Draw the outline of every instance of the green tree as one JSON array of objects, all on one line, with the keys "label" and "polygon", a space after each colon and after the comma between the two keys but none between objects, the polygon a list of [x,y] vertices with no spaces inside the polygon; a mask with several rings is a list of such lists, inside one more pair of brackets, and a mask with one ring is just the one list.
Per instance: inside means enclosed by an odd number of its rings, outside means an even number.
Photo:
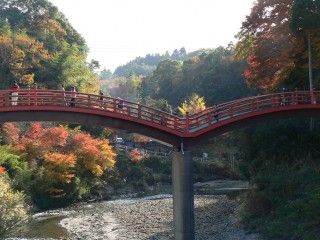
[{"label": "green tree", "polygon": [[[310,89],[314,88],[313,87],[312,56],[315,57],[317,66],[319,69],[319,56],[320,46],[317,42],[320,36],[318,32],[320,27],[320,1],[316,0],[315,1],[311,0],[294,0],[293,2],[291,26],[294,32],[298,35],[304,35],[307,40],[306,40],[308,47],[308,55],[309,77],[309,81]],[[311,45],[314,39],[315,54],[312,54],[312,47]]]},{"label": "green tree", "polygon": [[98,62],[93,59],[90,63],[86,63],[88,49],[84,40],[71,25],[61,12],[47,0],[32,0],[28,1],[16,0],[4,0],[0,2],[0,50],[1,54],[0,65],[0,75],[1,81],[0,88],[7,88],[14,79],[25,85],[30,85],[35,81],[45,88],[57,88],[61,83],[67,86],[74,85],[79,91],[94,92],[98,91],[98,76],[93,72],[98,67]]},{"label": "green tree", "polygon": [[161,98],[166,99],[171,104],[178,105],[180,99],[182,94],[179,88],[179,84],[182,80],[182,65],[180,62],[167,59],[163,61],[158,64],[157,69],[153,73],[149,80],[146,90],[152,98],[157,98],[157,99]]},{"label": "green tree", "polygon": [[100,73],[99,75],[100,79],[101,80],[107,80],[111,78],[112,77],[112,73],[108,68],[108,71],[105,67]]},{"label": "green tree", "polygon": [[52,88],[59,86],[60,83],[66,86],[76,86],[78,91],[87,92],[97,92],[99,87],[98,78],[97,74],[94,73],[86,63],[86,55],[82,53],[78,46],[79,45],[70,45],[65,42],[61,51],[55,53],[53,57],[52,61],[47,62],[46,69],[43,73],[41,78],[38,79],[38,81]]}]

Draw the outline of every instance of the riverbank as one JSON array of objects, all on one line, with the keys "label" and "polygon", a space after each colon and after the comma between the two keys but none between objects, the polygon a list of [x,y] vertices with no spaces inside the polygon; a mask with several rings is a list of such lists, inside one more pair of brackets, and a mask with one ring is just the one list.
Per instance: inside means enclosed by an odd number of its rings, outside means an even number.
[{"label": "riverbank", "polygon": [[[68,239],[95,239],[126,240],[130,239],[139,240],[168,240],[173,239],[172,208],[172,197],[169,195],[158,195],[151,198],[145,198],[121,200],[109,201],[89,204],[81,208],[77,206],[72,209],[73,214],[63,219],[60,223],[69,233]],[[195,208],[196,240],[258,240],[258,236],[251,234],[247,234],[238,223],[236,215],[239,205],[236,199],[230,199],[226,195],[216,196],[195,196]]]}]

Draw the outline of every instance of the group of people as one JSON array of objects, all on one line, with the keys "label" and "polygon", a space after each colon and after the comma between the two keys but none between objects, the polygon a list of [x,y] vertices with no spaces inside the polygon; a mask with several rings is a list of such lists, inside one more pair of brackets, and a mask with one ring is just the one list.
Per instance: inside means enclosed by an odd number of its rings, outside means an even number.
[{"label": "group of people", "polygon": [[[103,106],[104,109],[104,105],[106,104],[106,97],[105,99],[104,94],[102,90],[100,90],[99,93],[100,96],[99,99],[101,102]],[[124,101],[120,98],[118,96],[117,101],[117,108],[121,109],[119,110],[121,111],[123,109],[124,105]]]},{"label": "group of people", "polygon": [[[10,90],[11,98],[11,104],[12,106],[16,106],[18,105],[19,91],[20,87],[16,81],[14,81],[10,87],[9,90]],[[73,107],[75,106],[76,96],[77,98],[77,92],[75,86],[71,87],[71,88],[69,96],[70,96],[70,106]],[[32,90],[37,90],[38,88],[37,84],[35,83],[34,82]],[[63,85],[60,85],[60,86],[59,90],[65,92],[65,89]],[[66,95],[67,94],[63,93],[63,101],[66,102]],[[31,88],[32,87],[28,86],[27,90],[31,90]]]},{"label": "group of people", "polygon": [[[68,90],[68,96],[70,100],[69,104],[67,104],[67,96],[65,88],[62,84],[61,86],[60,84],[59,89],[62,93],[63,92],[62,100],[66,106],[75,107],[76,105],[77,91],[75,87],[73,85],[71,88],[69,92]],[[18,105],[19,91],[20,87],[16,81],[14,81],[10,87],[11,100],[11,104],[12,106],[16,106]],[[99,93],[100,97],[99,98],[103,107],[103,109],[106,103],[106,99],[102,90],[100,90]],[[116,103],[118,108],[121,112],[124,107],[124,102],[122,99],[118,98]],[[26,89],[30,90],[33,89],[33,90],[37,90],[38,88],[37,84],[35,83],[34,83],[32,88],[30,86]]]},{"label": "group of people", "polygon": [[[76,88],[73,86],[72,85],[70,92],[70,107],[75,107],[75,105],[77,94]],[[64,92],[66,91],[63,85],[60,85],[60,89],[59,90],[63,92],[63,99],[65,103],[66,101],[66,94]]]}]

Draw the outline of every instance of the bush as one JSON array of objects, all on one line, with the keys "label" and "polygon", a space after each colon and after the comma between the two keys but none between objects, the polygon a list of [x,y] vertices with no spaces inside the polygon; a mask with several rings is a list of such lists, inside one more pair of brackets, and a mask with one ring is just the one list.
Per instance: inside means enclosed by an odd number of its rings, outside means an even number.
[{"label": "bush", "polygon": [[10,182],[8,176],[5,174],[0,174],[0,205],[1,203],[0,212],[0,236],[4,234],[7,230],[11,228],[15,225],[20,221],[27,218],[28,214],[28,207],[25,201],[25,196],[23,192],[15,191],[11,188]]}]

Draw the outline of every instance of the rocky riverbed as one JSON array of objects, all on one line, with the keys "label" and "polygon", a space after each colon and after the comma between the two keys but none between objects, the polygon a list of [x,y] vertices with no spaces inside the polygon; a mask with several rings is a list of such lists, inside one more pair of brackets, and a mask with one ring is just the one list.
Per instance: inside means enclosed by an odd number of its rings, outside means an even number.
[{"label": "rocky riverbed", "polygon": [[[59,223],[69,231],[69,239],[85,239],[138,240],[142,239],[163,240],[173,239],[172,208],[172,197],[167,195],[161,195],[150,198],[146,198],[110,201],[90,204],[83,208],[76,207],[72,210],[73,214],[64,219]],[[245,232],[237,222],[236,213],[239,205],[236,200],[230,199],[224,195],[219,196],[195,196],[196,240],[258,240],[257,236]]]},{"label": "rocky riverbed", "polygon": [[[34,240],[39,239],[92,240],[166,240],[173,239],[173,210],[172,195],[157,195],[150,197],[126,199],[98,202],[86,203],[82,203],[65,209],[61,209],[35,214],[32,221],[28,224],[13,230],[7,239],[30,239]],[[238,222],[237,215],[240,205],[238,197],[231,198],[224,194],[220,195],[195,195],[195,220],[196,240],[259,240],[258,235],[246,233]],[[224,181],[215,181],[202,184],[195,184],[196,192],[204,193],[208,191],[211,193],[214,188],[214,194],[232,190],[232,191],[247,188],[247,183]]]}]

